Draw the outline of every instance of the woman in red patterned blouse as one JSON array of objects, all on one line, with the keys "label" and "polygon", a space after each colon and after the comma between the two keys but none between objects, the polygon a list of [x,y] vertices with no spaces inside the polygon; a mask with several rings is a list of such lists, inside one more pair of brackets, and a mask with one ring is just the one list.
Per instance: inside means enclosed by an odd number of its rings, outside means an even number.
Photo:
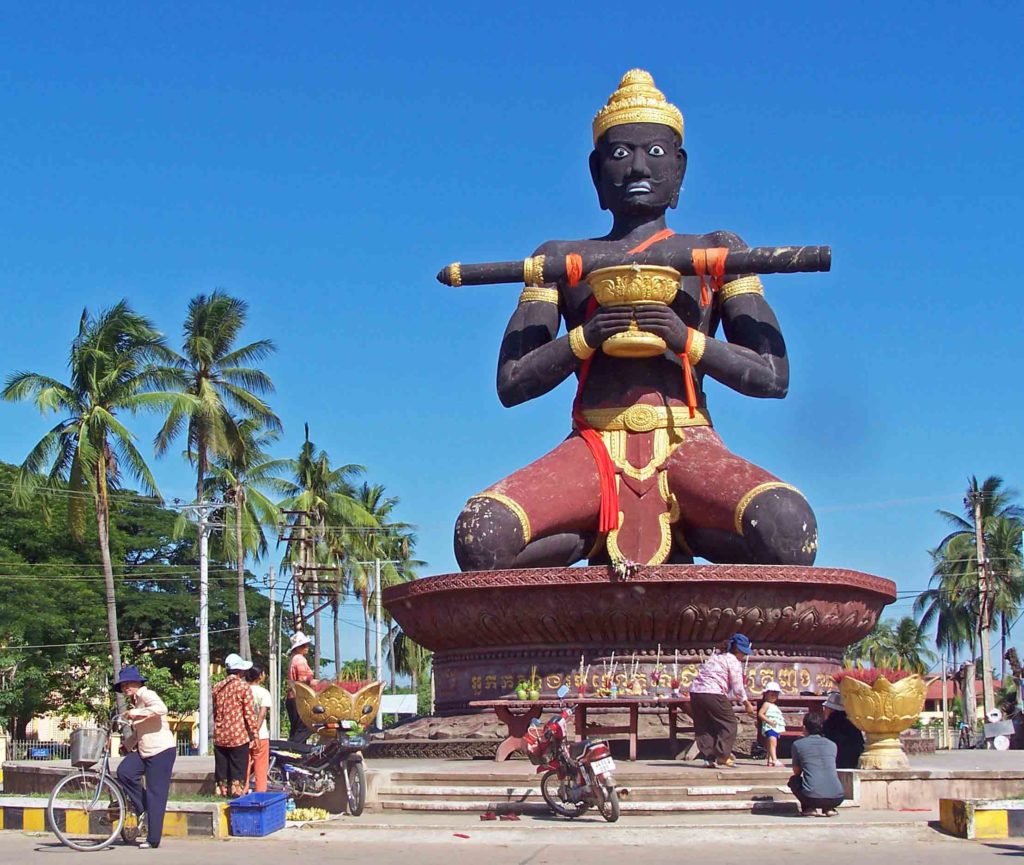
[{"label": "woman in red patterned blouse", "polygon": [[217,795],[235,797],[243,795],[248,781],[248,764],[250,747],[258,736],[255,707],[251,690],[243,675],[252,667],[252,661],[246,661],[233,652],[225,660],[228,676],[215,686],[212,693],[213,701],[215,733],[215,778]]}]

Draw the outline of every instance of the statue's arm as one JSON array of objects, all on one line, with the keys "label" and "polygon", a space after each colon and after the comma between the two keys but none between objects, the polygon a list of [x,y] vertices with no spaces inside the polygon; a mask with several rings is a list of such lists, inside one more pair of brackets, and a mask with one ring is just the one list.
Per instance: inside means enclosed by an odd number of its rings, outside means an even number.
[{"label": "statue's arm", "polygon": [[[777,318],[762,294],[746,293],[730,297],[721,302],[720,312],[725,341],[708,338],[697,371],[714,379],[746,395],[764,398],[782,398],[787,395],[789,383],[789,367],[785,344]],[[736,235],[726,232],[718,232],[714,237],[716,245],[740,248],[747,247]]]},{"label": "statue's arm", "polygon": [[[500,349],[497,376],[497,391],[503,406],[511,407],[547,393],[579,369],[583,361],[572,349],[569,334],[557,337],[560,320],[559,305],[548,301],[528,300],[519,304],[506,329]],[[600,308],[581,328],[584,344],[594,351],[610,336],[628,329],[631,315],[627,308]],[[534,255],[550,254],[552,249],[543,244]]]},{"label": "statue's arm", "polygon": [[[705,338],[703,353],[696,365],[697,374],[708,376],[745,395],[766,398],[783,398],[788,391],[789,371],[785,346],[777,320],[761,294],[740,294],[721,302],[720,313],[726,340]],[[672,307],[651,304],[635,307],[637,323],[641,329],[655,333],[663,338],[672,354],[682,355],[687,347],[688,329]],[[726,232],[717,232],[706,236],[706,245],[742,248],[746,246],[736,235]]]},{"label": "statue's arm", "polygon": [[547,393],[572,374],[579,364],[569,345],[568,335],[556,339],[560,318],[558,305],[542,301],[529,301],[520,303],[511,317],[503,337],[498,361],[497,386],[499,398],[504,406],[511,407]]}]

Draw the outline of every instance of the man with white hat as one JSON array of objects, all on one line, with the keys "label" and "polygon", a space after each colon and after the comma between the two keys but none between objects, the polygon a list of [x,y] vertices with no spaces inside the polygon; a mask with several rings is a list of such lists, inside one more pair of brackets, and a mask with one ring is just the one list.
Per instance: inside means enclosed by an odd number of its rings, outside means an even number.
[{"label": "man with white hat", "polygon": [[831,691],[823,705],[824,723],[822,735],[836,744],[837,748],[836,766],[840,769],[856,769],[865,746],[863,735],[847,717],[840,691]]},{"label": "man with white hat", "polygon": [[294,684],[300,682],[315,688],[317,681],[306,657],[312,642],[310,637],[299,631],[292,635],[290,642],[290,659],[288,671],[288,692],[286,700],[286,709],[289,721],[289,741],[305,742],[311,732],[301,719],[297,709],[296,696]]}]

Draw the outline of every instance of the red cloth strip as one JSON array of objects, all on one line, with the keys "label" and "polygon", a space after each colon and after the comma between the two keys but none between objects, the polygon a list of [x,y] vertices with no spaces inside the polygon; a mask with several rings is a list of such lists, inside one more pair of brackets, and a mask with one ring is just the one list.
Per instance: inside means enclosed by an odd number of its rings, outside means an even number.
[{"label": "red cloth strip", "polygon": [[676,233],[670,229],[665,228],[650,237],[634,248],[629,250],[627,254],[637,254],[644,251],[653,245],[674,235]]},{"label": "red cloth strip", "polygon": [[583,261],[581,255],[574,253],[566,254],[565,263],[568,287],[575,287],[579,282],[583,273]]},{"label": "red cloth strip", "polygon": [[691,348],[695,330],[692,328],[688,328],[687,337],[684,350],[679,356],[682,362],[685,389],[687,404],[689,411],[689,418],[694,418],[697,405],[696,394],[692,366],[689,359],[689,352]]}]

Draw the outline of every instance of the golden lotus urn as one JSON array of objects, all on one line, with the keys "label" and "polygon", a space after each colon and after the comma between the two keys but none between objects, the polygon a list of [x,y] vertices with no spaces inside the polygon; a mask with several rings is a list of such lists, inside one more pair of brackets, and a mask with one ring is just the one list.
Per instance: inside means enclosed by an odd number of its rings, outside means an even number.
[{"label": "golden lotus urn", "polygon": [[857,766],[861,769],[893,769],[908,768],[909,762],[900,740],[900,733],[910,728],[919,717],[924,705],[926,687],[921,675],[912,675],[892,683],[881,674],[872,686],[848,676],[841,677],[840,689],[847,716],[855,726],[866,734],[866,747]]},{"label": "golden lotus urn", "polygon": [[[590,273],[586,278],[596,300],[602,306],[614,306],[646,304],[670,305],[675,298],[681,283],[681,274],[674,268],[633,263],[629,265],[601,268]],[[639,330],[637,323],[633,320],[628,331],[613,335],[602,344],[604,352],[614,357],[641,358],[657,356],[666,350],[666,344],[662,338],[649,332]]]},{"label": "golden lotus urn", "polygon": [[[346,720],[355,722],[365,727],[372,723],[378,714],[384,683],[380,681],[374,681],[365,684],[353,693],[338,683],[333,682],[317,690],[298,682],[294,683],[296,695],[296,707],[303,722],[312,729],[317,725],[334,723]],[[337,730],[325,730],[318,733],[322,737],[331,738],[337,735]],[[323,707],[324,712],[314,712],[314,707]]]}]

